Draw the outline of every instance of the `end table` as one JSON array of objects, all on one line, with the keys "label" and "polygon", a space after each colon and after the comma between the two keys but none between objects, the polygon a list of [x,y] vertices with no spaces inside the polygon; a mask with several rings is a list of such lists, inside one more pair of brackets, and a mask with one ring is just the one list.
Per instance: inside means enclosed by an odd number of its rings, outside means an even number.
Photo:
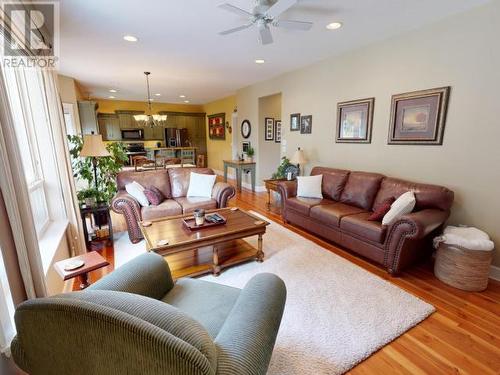
[{"label": "end table", "polygon": [[265,184],[265,187],[267,191],[267,210],[270,210],[271,206],[271,198],[270,194],[271,190],[277,192],[278,190],[278,183],[282,181],[286,181],[287,180],[283,178],[281,179],[270,179],[264,180]]},{"label": "end table", "polygon": [[[110,209],[109,204],[103,203],[92,206],[84,207],[80,206],[80,210],[81,216],[85,239],[86,247],[88,251],[95,250],[99,250],[103,247],[95,244],[96,241],[107,241],[113,244],[113,231],[110,213]],[[101,237],[97,237],[93,239],[89,238],[89,236],[86,219],[89,215],[93,223],[94,221],[96,226],[100,229],[107,224],[109,231],[108,235]],[[106,224],[102,224],[105,219],[107,222]]]},{"label": "end table", "polygon": [[[63,279],[65,281],[72,278],[78,277],[80,281],[80,289],[84,289],[90,285],[88,278],[88,273],[90,272],[109,265],[109,262],[98,253],[96,251],[92,251],[85,254],[60,261],[55,263],[54,267],[57,272]],[[69,271],[65,270],[65,265],[76,260],[82,260],[85,264],[79,268]]]}]

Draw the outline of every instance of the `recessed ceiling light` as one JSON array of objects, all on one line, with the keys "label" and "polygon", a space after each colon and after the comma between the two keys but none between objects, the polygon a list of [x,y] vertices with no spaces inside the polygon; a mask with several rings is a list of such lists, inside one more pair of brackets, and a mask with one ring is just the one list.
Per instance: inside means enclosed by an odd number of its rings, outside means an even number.
[{"label": "recessed ceiling light", "polygon": [[126,35],[122,38],[125,40],[129,42],[137,42],[138,40],[138,38],[134,36],[130,35]]},{"label": "recessed ceiling light", "polygon": [[154,101],[154,98],[149,98],[150,101]]},{"label": "recessed ceiling light", "polygon": [[257,64],[264,64],[265,62],[265,60],[263,59],[256,59],[255,62]]},{"label": "recessed ceiling light", "polygon": [[184,100],[184,103],[189,103],[191,101],[187,100]]},{"label": "recessed ceiling light", "polygon": [[187,96],[183,95],[179,95],[180,98],[185,98]]},{"label": "recessed ceiling light", "polygon": [[109,92],[111,93],[115,93],[118,91],[115,89],[110,89]]},{"label": "recessed ceiling light", "polygon": [[158,93],[153,94],[158,97],[161,96],[161,95],[162,94]]},{"label": "recessed ceiling light", "polygon": [[116,96],[110,96],[107,98],[112,99],[116,98],[114,97]]},{"label": "recessed ceiling light", "polygon": [[333,22],[327,25],[326,26],[327,29],[330,30],[335,30],[340,28],[344,25],[340,22]]}]

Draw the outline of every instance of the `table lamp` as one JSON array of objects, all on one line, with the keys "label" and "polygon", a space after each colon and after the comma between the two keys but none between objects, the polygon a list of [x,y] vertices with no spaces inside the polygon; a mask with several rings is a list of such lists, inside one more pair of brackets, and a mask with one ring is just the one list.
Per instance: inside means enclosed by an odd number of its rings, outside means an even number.
[{"label": "table lamp", "polygon": [[94,170],[95,189],[98,191],[97,176],[97,158],[111,156],[111,155],[107,150],[100,134],[95,134],[92,131],[91,135],[84,135],[83,146],[80,152],[80,157],[92,157],[92,162]]},{"label": "table lamp", "polygon": [[300,174],[300,164],[304,164],[308,162],[308,161],[303,150],[302,151],[300,147],[298,147],[290,161],[292,164],[296,164],[299,170],[299,176]]}]

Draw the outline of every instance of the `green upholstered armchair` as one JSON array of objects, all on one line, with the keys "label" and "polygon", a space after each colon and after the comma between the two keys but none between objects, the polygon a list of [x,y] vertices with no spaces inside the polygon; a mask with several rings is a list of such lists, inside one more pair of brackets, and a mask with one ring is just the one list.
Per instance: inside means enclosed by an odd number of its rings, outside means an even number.
[{"label": "green upholstered armchair", "polygon": [[15,318],[18,334],[11,347],[15,362],[29,374],[162,374],[266,374],[280,324],[286,297],[286,289],[282,280],[273,274],[258,274],[249,281],[243,290],[195,279],[180,279],[174,284],[167,264],[160,255],[149,253],[137,257],[83,291],[26,301],[17,307]]}]

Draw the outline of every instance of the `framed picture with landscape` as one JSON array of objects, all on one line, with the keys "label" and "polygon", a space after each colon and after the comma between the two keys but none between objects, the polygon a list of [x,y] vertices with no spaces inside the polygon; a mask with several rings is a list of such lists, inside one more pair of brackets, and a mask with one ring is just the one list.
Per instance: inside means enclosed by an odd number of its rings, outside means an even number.
[{"label": "framed picture with landscape", "polygon": [[336,135],[335,139],[337,143],[371,143],[371,139],[373,118],[373,111],[375,98],[363,99],[337,103],[337,112]]},{"label": "framed picture with landscape", "polygon": [[273,141],[274,139],[274,118],[265,118],[265,140],[268,141]]},{"label": "framed picture with landscape", "polygon": [[208,115],[208,124],[209,138],[215,140],[225,140],[225,113],[220,113],[218,114]]},{"label": "framed picture with landscape", "polygon": [[444,87],[407,93],[392,96],[391,114],[388,138],[388,144],[412,144],[435,145],[442,145],[450,88],[451,87]]}]

